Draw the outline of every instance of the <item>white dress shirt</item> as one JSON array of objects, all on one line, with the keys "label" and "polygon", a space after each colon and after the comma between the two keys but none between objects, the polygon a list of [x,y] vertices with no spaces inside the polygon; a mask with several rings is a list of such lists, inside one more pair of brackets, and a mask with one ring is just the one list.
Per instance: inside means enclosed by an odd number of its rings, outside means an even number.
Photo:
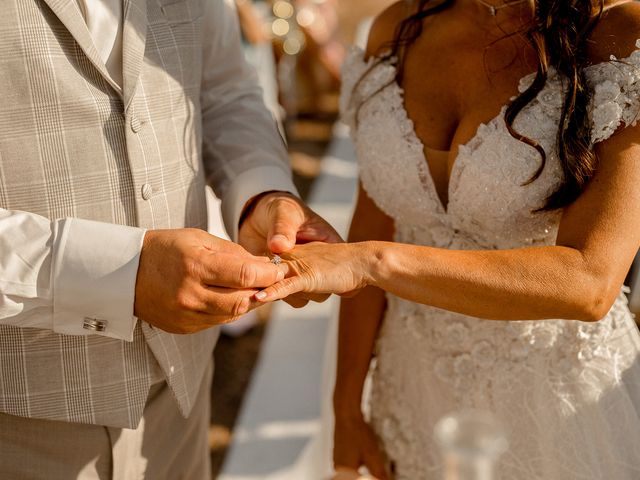
[{"label": "white dress shirt", "polygon": [[122,0],[76,0],[85,20],[95,46],[113,79],[118,85],[122,86],[122,25],[123,21],[122,8]]},{"label": "white dress shirt", "polygon": [[[51,220],[29,212],[11,211],[0,208],[0,324],[47,329],[61,334],[76,335],[96,334],[131,341],[137,320],[133,313],[136,280],[144,229],[74,218]],[[118,84],[122,85],[122,0],[77,0],[97,49],[106,65],[109,73]],[[266,166],[245,171],[234,179],[224,196],[232,201],[227,201],[222,213],[231,238],[236,239],[239,216],[247,201],[259,192],[270,190],[281,190],[295,193],[295,187],[281,168]],[[216,72],[216,56],[205,49],[203,61],[203,83]],[[210,7],[204,11],[204,26],[203,38],[209,38],[217,20]],[[108,328],[103,332],[94,332],[83,327],[86,318],[95,318],[106,322]]]}]

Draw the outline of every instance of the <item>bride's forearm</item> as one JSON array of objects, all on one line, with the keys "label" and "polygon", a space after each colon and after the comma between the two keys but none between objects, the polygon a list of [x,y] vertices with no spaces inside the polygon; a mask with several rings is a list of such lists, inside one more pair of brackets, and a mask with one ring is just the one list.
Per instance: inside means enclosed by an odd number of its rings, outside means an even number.
[{"label": "bride's forearm", "polygon": [[489,251],[460,251],[384,242],[367,242],[356,249],[366,257],[368,277],[366,282],[408,300],[482,318],[501,320],[525,320],[559,318],[594,321],[605,315],[616,295],[623,278],[612,280],[604,273],[588,263],[581,252],[572,248],[555,246]]}]

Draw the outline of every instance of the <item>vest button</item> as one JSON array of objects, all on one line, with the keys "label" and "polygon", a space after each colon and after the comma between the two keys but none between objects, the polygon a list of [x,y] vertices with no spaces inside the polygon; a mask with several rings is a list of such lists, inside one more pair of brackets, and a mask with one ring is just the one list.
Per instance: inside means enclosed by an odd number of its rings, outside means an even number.
[{"label": "vest button", "polygon": [[147,183],[142,186],[141,193],[141,195],[144,200],[149,200],[151,197],[153,193],[153,189],[151,185]]}]

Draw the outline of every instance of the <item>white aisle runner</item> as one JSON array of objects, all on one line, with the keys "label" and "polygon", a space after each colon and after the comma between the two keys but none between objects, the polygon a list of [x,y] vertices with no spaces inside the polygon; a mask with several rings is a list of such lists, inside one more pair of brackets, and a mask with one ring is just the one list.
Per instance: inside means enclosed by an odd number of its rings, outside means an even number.
[{"label": "white aisle runner", "polygon": [[[280,301],[273,310],[258,362],[234,432],[233,442],[219,480],[313,480],[326,478],[329,454],[328,434],[321,434],[323,425],[331,430],[330,399],[331,388],[322,387],[331,383],[334,374],[330,364],[335,355],[337,327],[336,307],[338,302],[335,298],[322,304],[311,304],[303,309],[294,309]],[[310,197],[310,206],[332,224],[344,236],[350,220],[357,186],[357,170],[353,148],[347,134],[347,127],[337,124],[327,157],[322,160],[321,173],[315,182]]]}]

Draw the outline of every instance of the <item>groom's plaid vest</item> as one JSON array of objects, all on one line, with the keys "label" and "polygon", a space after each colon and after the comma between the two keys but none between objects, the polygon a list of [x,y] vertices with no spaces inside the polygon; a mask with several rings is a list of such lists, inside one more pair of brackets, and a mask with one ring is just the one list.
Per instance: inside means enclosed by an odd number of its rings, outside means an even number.
[{"label": "groom's plaid vest", "polygon": [[[181,6],[174,0],[124,0],[125,23],[123,42],[123,95],[106,79],[96,52],[86,48],[92,41],[74,0],[10,0],[3,2],[0,25],[0,208],[33,212],[52,219],[72,217],[151,228],[206,227],[205,182],[200,160],[201,140],[200,92],[202,61],[202,0],[187,0]],[[46,330],[0,326],[0,411],[14,415],[133,428],[139,423],[154,372],[160,364],[184,414],[189,412],[218,333],[215,329],[188,336],[170,335],[139,321],[132,343],[97,336],[77,337],[58,335]]]}]

